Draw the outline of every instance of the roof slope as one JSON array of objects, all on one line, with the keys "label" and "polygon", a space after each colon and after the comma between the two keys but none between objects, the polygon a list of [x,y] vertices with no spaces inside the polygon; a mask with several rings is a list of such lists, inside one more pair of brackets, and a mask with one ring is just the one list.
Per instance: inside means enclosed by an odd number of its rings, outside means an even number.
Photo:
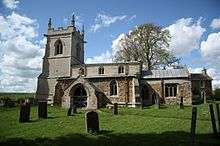
[{"label": "roof slope", "polygon": [[189,72],[187,68],[183,68],[179,69],[175,69],[159,70],[149,70],[141,72],[143,73],[143,76],[141,76],[145,79],[149,79],[164,78],[188,78],[189,76]]},{"label": "roof slope", "polygon": [[205,74],[200,73],[202,74],[195,73],[191,73],[193,74],[190,74],[190,79],[193,80],[211,80],[213,79],[209,76]]}]

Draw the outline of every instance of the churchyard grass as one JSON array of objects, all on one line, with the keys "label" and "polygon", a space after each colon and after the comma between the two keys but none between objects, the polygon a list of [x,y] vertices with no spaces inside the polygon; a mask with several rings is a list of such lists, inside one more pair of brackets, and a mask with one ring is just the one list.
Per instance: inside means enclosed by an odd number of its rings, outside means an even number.
[{"label": "churchyard grass", "polygon": [[[105,145],[109,146],[124,145],[128,146],[131,145],[159,145],[163,146],[180,145],[190,145],[190,140],[191,110],[191,107],[184,107],[183,110],[178,108],[178,106],[163,106],[159,109],[157,109],[153,106],[147,107],[143,109],[137,108],[119,108],[119,115],[113,115],[113,111],[110,109],[102,109],[98,110],[100,127],[100,132],[96,134],[90,134],[86,133],[85,124],[85,112],[81,110],[73,116],[67,116],[67,110],[59,107],[52,107],[48,106],[48,119],[38,119],[37,114],[37,107],[31,107],[31,121],[27,123],[18,123],[19,107],[9,108],[0,107],[0,145],[8,145],[23,146],[27,145],[36,146],[52,145],[54,146],[83,145],[87,145],[91,146],[96,145],[104,146]],[[198,105],[198,112],[196,132],[196,145],[220,145],[220,140],[213,137],[208,105]]]}]

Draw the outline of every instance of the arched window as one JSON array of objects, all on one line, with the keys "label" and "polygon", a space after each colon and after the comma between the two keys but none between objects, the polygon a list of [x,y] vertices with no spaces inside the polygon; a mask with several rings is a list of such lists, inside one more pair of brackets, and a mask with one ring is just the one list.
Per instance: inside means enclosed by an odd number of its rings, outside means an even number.
[{"label": "arched window", "polygon": [[120,73],[124,73],[124,66],[120,66],[119,65],[118,70],[119,75]]},{"label": "arched window", "polygon": [[62,54],[63,52],[63,46],[61,40],[60,39],[56,41],[55,44],[55,55]]},{"label": "arched window", "polygon": [[98,72],[98,74],[104,74],[104,67],[99,67]]},{"label": "arched window", "polygon": [[117,95],[117,84],[115,80],[113,80],[112,82],[111,80],[110,87],[110,95],[112,96],[113,95]]},{"label": "arched window", "polygon": [[165,87],[165,97],[176,97],[177,95],[177,84],[166,84]]}]

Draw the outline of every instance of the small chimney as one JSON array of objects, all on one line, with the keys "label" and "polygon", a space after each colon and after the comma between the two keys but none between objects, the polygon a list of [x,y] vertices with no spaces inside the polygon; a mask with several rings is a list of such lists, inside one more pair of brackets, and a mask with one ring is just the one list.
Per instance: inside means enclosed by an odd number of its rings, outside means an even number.
[{"label": "small chimney", "polygon": [[204,75],[207,75],[207,69],[204,67],[202,71],[203,76]]}]

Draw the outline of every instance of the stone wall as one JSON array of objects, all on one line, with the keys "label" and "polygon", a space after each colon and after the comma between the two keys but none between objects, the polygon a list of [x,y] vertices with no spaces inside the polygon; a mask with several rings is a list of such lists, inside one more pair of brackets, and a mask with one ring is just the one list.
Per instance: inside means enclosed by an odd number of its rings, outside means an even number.
[{"label": "stone wall", "polygon": [[[202,92],[205,92],[205,97],[204,97],[205,99],[204,100],[213,98],[212,97],[212,87],[211,80],[192,80],[192,96],[194,101],[198,101],[198,100],[202,99]],[[202,88],[201,82],[204,82],[204,86]]]},{"label": "stone wall", "polygon": [[[132,78],[130,77],[126,78],[105,78],[93,79],[89,79],[89,81],[93,83],[97,88],[101,90],[111,102],[111,103],[115,103],[116,102],[120,104],[124,104],[132,102],[133,98],[133,87]],[[118,91],[117,89],[118,94],[113,96],[110,96],[110,82],[113,80],[115,80],[117,83]]]},{"label": "stone wall", "polygon": [[[156,97],[160,97],[160,101],[161,103],[172,104],[178,104],[180,100],[181,95],[182,96],[184,100],[184,104],[191,104],[192,101],[191,100],[192,95],[191,92],[191,82],[186,79],[165,79],[161,80],[143,80],[142,83],[148,84],[149,90],[150,91],[149,93],[150,95],[148,96],[152,99],[148,101],[153,103],[153,99],[154,100],[152,95],[155,94]],[[165,97],[165,85],[170,83],[174,83],[177,84],[177,96],[175,97]]]},{"label": "stone wall", "polygon": [[[91,64],[85,64],[85,76],[89,78],[94,77],[112,77],[129,76],[135,76],[141,72],[141,64],[138,62],[131,62],[129,63],[109,63]],[[72,72],[71,76],[73,77],[77,77],[78,75],[78,70],[79,70],[81,66],[79,65],[75,65],[71,67]],[[119,66],[123,66],[124,68],[124,73],[120,73],[119,75],[118,70]],[[99,67],[103,67],[104,69],[104,74],[100,74],[98,73]]]}]

